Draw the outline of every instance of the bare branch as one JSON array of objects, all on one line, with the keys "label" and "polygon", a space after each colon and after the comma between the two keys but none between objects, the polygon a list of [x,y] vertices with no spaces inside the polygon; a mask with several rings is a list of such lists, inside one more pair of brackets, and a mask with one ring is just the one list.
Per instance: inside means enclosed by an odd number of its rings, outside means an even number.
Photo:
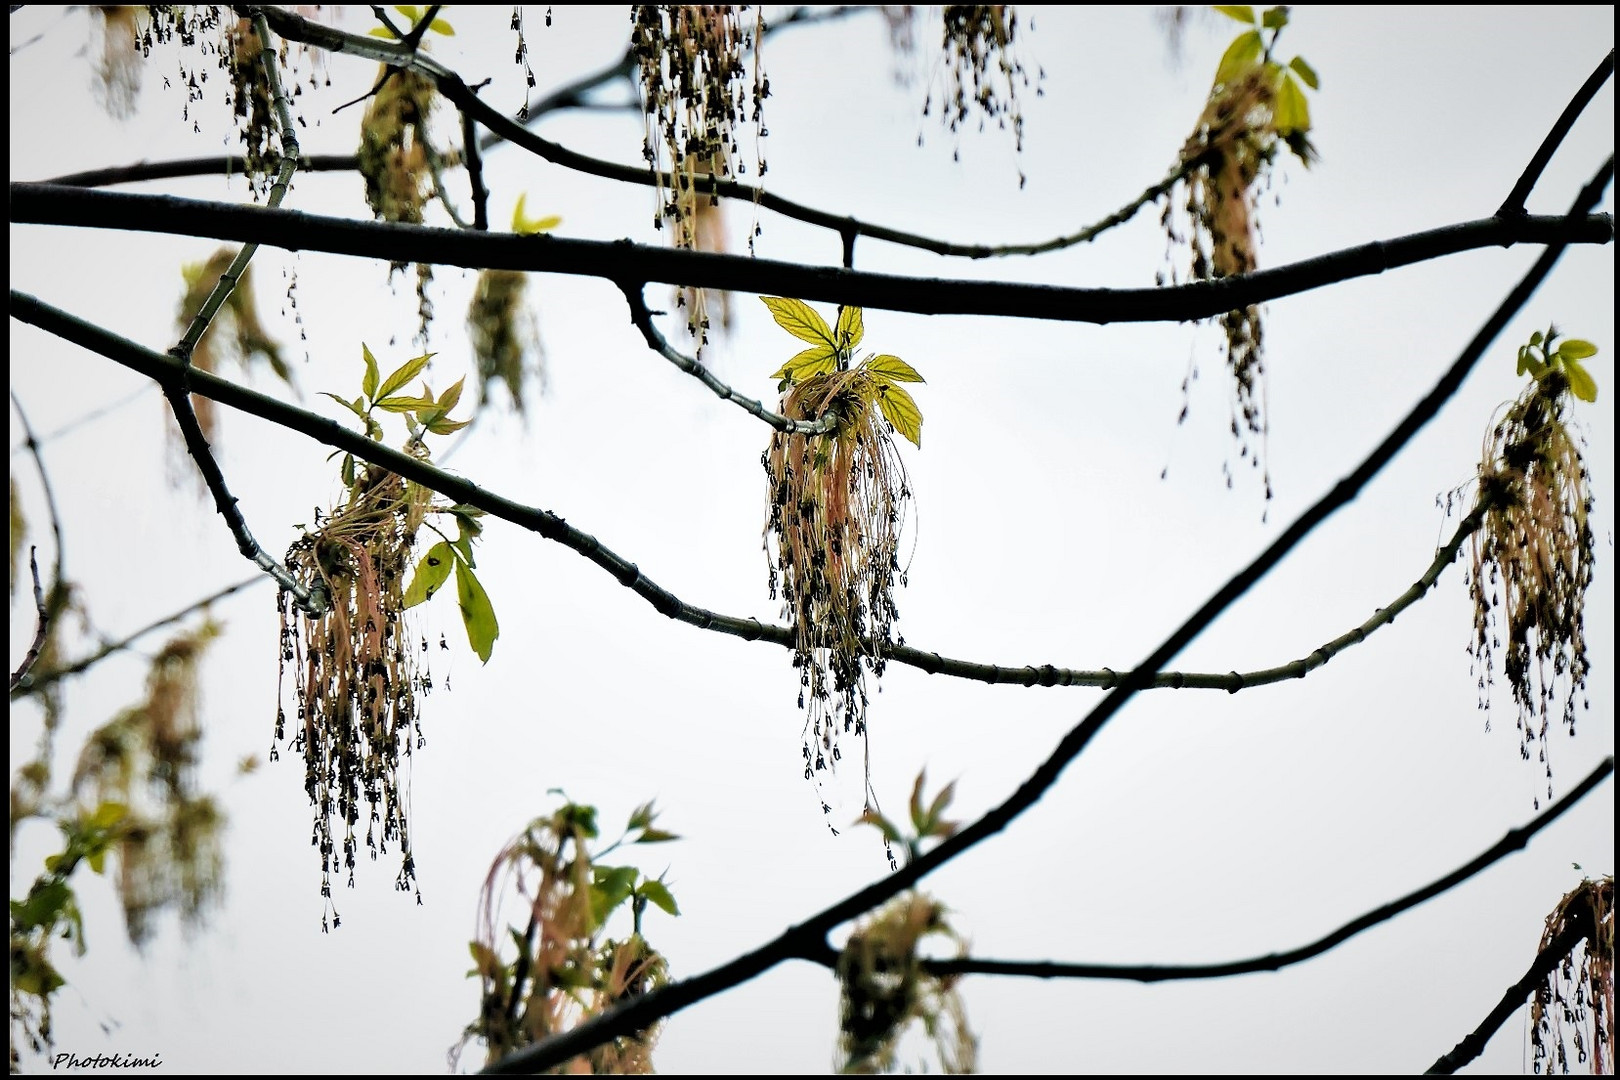
[{"label": "bare branch", "polygon": [[13,692],[26,677],[36,662],[47,638],[50,620],[50,615],[45,602],[45,594],[42,586],[38,567],[35,547],[30,545],[30,566],[36,610],[36,630],[31,644],[19,666],[10,674],[10,688]]},{"label": "bare branch", "polygon": [[[174,358],[158,354],[13,289],[11,315],[104,356],[164,384],[185,375],[191,391],[296,431],[402,476],[455,501],[467,503],[585,555],[667,617],[706,630],[792,648],[795,640],[791,628],[719,613],[689,603],[647,578],[635,565],[546,510],[519,504],[304,410],[204,372],[186,372]],[[1378,610],[1367,620],[1300,659],[1284,665],[1246,673],[1159,672],[1143,688],[1216,689],[1232,692],[1304,676],[1393,620],[1431,589],[1446,566],[1453,562],[1462,543],[1478,526],[1484,510],[1476,506],[1436,555],[1423,575],[1389,605]],[[1129,672],[1059,668],[1052,665],[1009,667],[952,659],[908,645],[885,648],[885,659],[925,671],[990,683],[1029,686],[1085,686],[1114,689],[1126,682]]]},{"label": "bare branch", "polygon": [[720,380],[700,362],[677,351],[656,328],[642,292],[643,286],[622,283],[621,287],[630,310],[631,320],[653,350],[658,352],[682,371],[696,378],[723,400],[732,402],[779,431],[806,434],[824,434],[836,428],[837,418],[830,415],[818,420],[793,420],[767,409],[758,401],[741,394]]},{"label": "bare branch", "polygon": [[1525,204],[1530,192],[1577,119],[1602,86],[1612,76],[1614,65],[1614,53],[1612,48],[1577,91],[1544,139],[1497,213],[1503,217],[1526,214]]},{"label": "bare branch", "polygon": [[475,232],[320,216],[292,210],[48,185],[12,183],[10,211],[13,223],[67,225],[218,238],[385,260],[601,277],[614,282],[656,282],[930,314],[972,314],[1097,323],[1197,320],[1363,276],[1479,248],[1520,244],[1610,244],[1614,238],[1611,214],[1480,219],[1357,246],[1272,269],[1168,288],[1106,289],[876,274],[739,256],[638,245],[624,240],[610,242]]},{"label": "bare branch", "polygon": [[[897,895],[937,868],[999,832],[1038,801],[1120,708],[1191,640],[1260,579],[1327,517],[1356,497],[1456,391],[1466,375],[1551,270],[1566,245],[1558,242],[1548,248],[1489,318],[1439,381],[1357,468],[1296,519],[1280,537],[1201,606],[1057,744],[1057,748],[1008,799],[928,853],[787,930],[772,941],[710,971],[627,1000],[569,1030],[547,1038],[496,1063],[487,1072],[536,1072],[563,1062],[618,1035],[640,1029],[679,1010],[763,973],[784,960],[819,946],[828,931]],[[1597,175],[1579,194],[1569,214],[1573,217],[1586,213],[1607,187],[1613,171],[1612,155]]]},{"label": "bare branch", "polygon": [[[1010,961],[975,958],[923,960],[923,968],[935,975],[989,974],[1041,978],[1076,978],[1131,981],[1146,983],[1221,978],[1260,972],[1273,972],[1315,958],[1362,933],[1454,888],[1510,855],[1527,847],[1530,840],[1558,819],[1613,773],[1614,761],[1609,756],[1567,794],[1523,826],[1509,830],[1502,839],[1464,865],[1418,889],[1367,912],[1313,942],[1291,950],[1234,961],[1186,965],[1135,965],[1070,963],[1047,961]],[[1585,935],[1579,930],[1561,949],[1556,941],[1536,959],[1539,966],[1551,955],[1551,962],[1538,970],[1541,977]],[[813,955],[799,955],[830,969],[836,968],[838,952],[827,946]],[[1506,1004],[1527,981],[1533,986],[1538,968],[1532,966],[1531,973],[1503,999]],[[1514,1007],[1524,1004],[1525,992],[1518,992]],[[1453,1063],[1463,1065],[1475,1055]]]},{"label": "bare branch", "polygon": [[140,638],[170,625],[235,593],[268,580],[265,575],[257,575],[225,587],[145,626],[116,641],[105,641],[101,647],[89,655],[62,667],[40,672],[30,673],[20,680],[14,681],[10,691],[13,700],[29,694],[36,693],[63,679],[81,674],[111,655],[129,648]]}]

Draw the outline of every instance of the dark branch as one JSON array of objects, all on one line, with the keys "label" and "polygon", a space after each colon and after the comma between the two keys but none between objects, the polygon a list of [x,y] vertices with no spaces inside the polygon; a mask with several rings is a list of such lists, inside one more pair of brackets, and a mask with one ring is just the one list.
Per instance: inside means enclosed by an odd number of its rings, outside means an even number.
[{"label": "dark branch", "polygon": [[489,193],[483,178],[481,151],[478,141],[476,124],[472,116],[462,113],[463,152],[474,206],[474,230],[489,231],[488,203]]},{"label": "dark branch", "polygon": [[[129,165],[88,170],[55,177],[46,182],[59,185],[92,188],[154,180],[197,176],[246,175],[248,165],[243,155],[216,155],[161,162],[141,162]],[[328,155],[303,155],[298,163],[303,172],[354,171],[359,166],[355,155]]]},{"label": "dark branch", "polygon": [[24,445],[33,458],[47,508],[55,551],[49,594],[54,599],[63,584],[65,557],[61,519],[50,478],[43,461],[41,441],[36,435],[14,389],[10,391],[12,405],[16,412],[25,437]]},{"label": "dark branch", "polygon": [[1531,191],[1554,154],[1582,112],[1613,73],[1614,55],[1612,47],[1609,52],[1577,91],[1544,139],[1497,213],[1503,217],[1526,214],[1525,204]]},{"label": "dark branch", "polygon": [[1505,1021],[1523,1007],[1550,973],[1559,966],[1588,935],[1593,922],[1588,912],[1587,917],[1570,921],[1537,955],[1525,975],[1509,988],[1477,1028],[1457,1044],[1453,1049],[1436,1060],[1424,1073],[1448,1075],[1477,1058],[1484,1050],[1490,1039]]},{"label": "dark branch", "polygon": [[179,621],[196,612],[249,587],[270,580],[264,575],[256,575],[219,590],[171,614],[157,620],[116,641],[106,642],[95,652],[63,667],[30,674],[12,684],[11,695],[13,699],[37,692],[63,679],[81,674],[112,654],[128,649],[140,638]]},{"label": "dark branch", "polygon": [[[792,649],[795,640],[791,628],[718,613],[689,603],[648,579],[637,568],[588,534],[575,530],[550,512],[510,501],[413,457],[391,449],[314,414],[207,373],[185,370],[171,357],[158,354],[13,289],[11,315],[117,362],[164,385],[183,376],[189,380],[191,391],[308,436],[410,479],[455,501],[464,502],[582,553],[668,618],[707,630]],[[1391,603],[1358,626],[1292,663],[1247,673],[1160,672],[1146,685],[1151,688],[1239,690],[1304,676],[1385,625],[1430,590],[1444,568],[1452,562],[1466,537],[1477,528],[1483,510],[1476,506],[1418,580]],[[1083,670],[1042,666],[1007,667],[953,659],[907,645],[885,648],[886,659],[925,671],[995,684],[1118,688],[1129,674],[1111,669]]]},{"label": "dark branch", "polygon": [[[563,1033],[551,1036],[494,1064],[488,1072],[537,1072],[561,1063],[619,1035],[638,1030],[681,1009],[751,979],[786,959],[822,947],[827,932],[912,886],[924,876],[998,832],[1038,801],[1118,710],[1178,652],[1271,569],[1328,516],[1355,498],[1450,398],[1485,351],[1549,273],[1566,245],[1555,242],[1539,257],[1433,388],[1350,475],[1342,480],[1297,519],[1266,550],[1207,601],[1059,742],[1057,748],[1007,800],[930,852],[779,935],[776,939],[713,970],[628,1000]],[[1614,168],[1612,156],[1573,202],[1570,217],[1586,214],[1606,189]]]},{"label": "dark branch", "polygon": [[620,286],[630,310],[631,321],[642,334],[651,349],[661,354],[683,372],[696,378],[723,400],[732,402],[778,431],[808,434],[823,434],[836,428],[836,417],[829,415],[819,420],[793,420],[767,409],[758,401],[741,394],[719,379],[699,361],[676,350],[656,328],[642,292],[642,286],[624,283]]},{"label": "dark branch", "polygon": [[1105,289],[965,280],[916,278],[640,245],[625,240],[610,242],[475,232],[321,216],[290,210],[50,185],[12,183],[10,211],[13,223],[66,225],[207,237],[384,260],[594,276],[616,282],[654,282],[757,294],[769,293],[872,308],[934,314],[993,315],[1095,323],[1187,321],[1205,318],[1354,278],[1473,249],[1520,244],[1612,243],[1613,216],[1486,218],[1359,246],[1269,270],[1169,288]]},{"label": "dark branch", "polygon": [[30,545],[30,564],[33,592],[36,608],[36,630],[31,644],[19,666],[10,673],[10,690],[14,692],[27,676],[39,657],[48,635],[50,620],[50,614],[45,601],[45,595],[39,572],[35,547]]},{"label": "dark branch", "polygon": [[[1532,838],[1553,823],[1613,773],[1613,757],[1605,759],[1580,784],[1525,825],[1510,830],[1501,840],[1466,864],[1419,889],[1364,914],[1303,947],[1237,961],[1189,965],[1137,965],[1072,963],[1037,961],[1009,961],[974,958],[924,960],[923,967],[935,975],[987,974],[1041,978],[1077,978],[1132,981],[1145,983],[1220,978],[1260,972],[1274,972],[1324,954],[1362,932],[1387,921],[1459,885],[1513,853],[1524,849]],[[829,946],[813,954],[801,956],[834,970],[838,954]],[[1554,964],[1573,947],[1573,942],[1559,950],[1551,946],[1538,959],[1538,965],[1552,952]],[[1524,995],[1520,993],[1516,1004],[1523,1005]],[[1551,966],[1540,969],[1542,977]]]}]

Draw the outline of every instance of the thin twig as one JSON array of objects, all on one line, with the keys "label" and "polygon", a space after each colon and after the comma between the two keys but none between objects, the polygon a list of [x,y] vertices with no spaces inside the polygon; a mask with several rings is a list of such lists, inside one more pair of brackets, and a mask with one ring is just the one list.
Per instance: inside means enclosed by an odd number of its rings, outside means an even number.
[{"label": "thin twig", "polygon": [[11,388],[10,395],[12,405],[16,412],[25,437],[24,445],[33,457],[47,508],[55,551],[50,587],[48,592],[54,603],[64,581],[65,551],[60,515],[51,482],[43,460],[41,442],[36,435],[15,390]]},{"label": "thin twig", "polygon": [[[1145,983],[1222,978],[1261,972],[1274,972],[1321,955],[1356,936],[1458,886],[1508,856],[1527,847],[1530,840],[1553,823],[1613,773],[1614,761],[1611,755],[1563,797],[1525,825],[1511,829],[1499,841],[1461,867],[1401,897],[1368,911],[1315,941],[1294,949],[1228,962],[1179,965],[1135,965],[993,960],[984,958],[923,959],[924,969],[938,976],[981,974],[1044,978],[1076,978],[1130,981]],[[835,970],[839,953],[823,943],[823,947],[800,957]],[[1556,951],[1556,943],[1546,951],[1560,957],[1568,952],[1573,942]],[[1520,993],[1516,1004],[1522,1005],[1525,997]]]},{"label": "thin twig", "polygon": [[[243,556],[258,565],[296,599],[301,608],[314,615],[322,614],[326,606],[324,594],[313,592],[273,559],[253,537],[234,497],[229,490],[190,401],[191,356],[216,315],[240,280],[259,245],[251,240],[240,249],[170,353],[182,364],[177,376],[161,383],[185,444]],[[280,129],[281,163],[267,200],[268,209],[275,210],[285,197],[301,156],[291,113],[280,81],[268,25],[261,13],[252,17],[260,45],[259,60],[272,97]]]},{"label": "thin twig", "polygon": [[[1039,800],[1114,715],[1168,661],[1299,544],[1322,521],[1356,497],[1457,391],[1466,375],[1551,270],[1566,245],[1556,242],[1545,251],[1489,318],[1428,395],[1413,408],[1360,465],[1295,520],[1279,538],[1197,610],[1057,744],[1057,748],[1008,799],[928,853],[791,928],[764,945],[700,975],[672,983],[620,1003],[565,1032],[552,1035],[491,1065],[489,1072],[527,1072],[543,1070],[566,1061],[614,1037],[643,1028],[686,1007],[753,978],[824,938],[834,927],[882,904],[936,869],[999,832]],[[1570,215],[1584,214],[1601,196],[1614,172],[1612,156],[1574,202]]]},{"label": "thin twig", "polygon": [[661,354],[683,372],[696,378],[723,400],[730,401],[779,431],[803,434],[825,434],[837,428],[837,417],[830,414],[817,420],[793,420],[768,409],[758,401],[741,394],[719,379],[706,367],[694,358],[686,356],[675,349],[657,329],[645,301],[642,285],[620,281],[620,286],[630,310],[631,320],[653,350]]},{"label": "thin twig", "polygon": [[1497,213],[1506,217],[1526,214],[1525,204],[1531,191],[1554,154],[1578,118],[1602,86],[1612,75],[1614,67],[1614,52],[1612,48],[1576,92],[1542,142]]},{"label": "thin twig", "polygon": [[36,611],[36,628],[34,637],[26,654],[19,666],[10,674],[10,690],[15,691],[37,661],[48,635],[50,615],[46,606],[44,590],[42,586],[38,567],[35,546],[30,545],[30,566]]},{"label": "thin twig", "polygon": [[10,212],[13,223],[64,225],[216,238],[400,262],[544,272],[783,296],[879,309],[934,314],[990,315],[1098,324],[1198,320],[1348,280],[1471,250],[1526,244],[1610,244],[1614,231],[1612,215],[1489,217],[1360,245],[1279,267],[1174,287],[1118,289],[892,275],[639,244],[470,231],[351,219],[211,201],[12,182]]},{"label": "thin twig", "polygon": [[94,652],[78,660],[58,668],[30,674],[11,685],[12,699],[39,692],[58,681],[84,673],[107,657],[129,648],[140,638],[179,621],[200,610],[249,587],[270,580],[265,574],[256,575],[223,588],[145,626],[116,641],[106,641]]},{"label": "thin twig", "polygon": [[[700,629],[792,648],[796,639],[791,628],[719,613],[691,604],[649,579],[632,563],[549,511],[517,503],[407,454],[394,450],[325,418],[213,375],[196,371],[190,375],[191,391],[342,450],[457,502],[467,503],[582,554],[665,616]],[[1478,524],[1483,510],[1477,505],[1415,583],[1361,624],[1300,659],[1279,666],[1246,673],[1159,672],[1143,688],[1216,689],[1232,692],[1304,676],[1393,620],[1428,591]],[[179,363],[14,289],[11,293],[11,316],[99,354],[164,384],[178,377]],[[1013,667],[956,660],[910,646],[884,648],[885,659],[924,671],[996,684],[1032,686],[1088,686],[1114,690],[1130,678],[1130,672],[1060,668],[1049,665]]]},{"label": "thin twig", "polygon": [[[67,422],[57,429],[37,438],[36,443],[41,447],[76,430],[123,408],[151,392],[154,384],[142,383],[137,389],[108,404],[95,409]],[[27,441],[11,448],[12,457],[29,447]]]}]

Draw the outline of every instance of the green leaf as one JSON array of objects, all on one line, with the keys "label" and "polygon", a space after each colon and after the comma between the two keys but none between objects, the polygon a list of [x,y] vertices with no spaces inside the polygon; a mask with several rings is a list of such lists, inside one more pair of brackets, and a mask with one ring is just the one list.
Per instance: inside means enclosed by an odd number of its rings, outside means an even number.
[{"label": "green leaf", "polygon": [[530,218],[526,212],[526,193],[520,193],[513,212],[512,223],[513,232],[522,235],[530,235],[553,229],[562,223],[562,217],[554,215],[540,218]]},{"label": "green leaf", "polygon": [[858,345],[864,336],[863,314],[861,307],[845,306],[840,309],[836,331],[839,347],[846,351]]},{"label": "green leaf", "polygon": [[1228,6],[1216,5],[1214,10],[1242,23],[1253,25],[1257,22],[1252,6],[1244,5],[1232,5]]},{"label": "green leaf", "polygon": [[396,35],[385,26],[380,25],[370,28],[367,32],[368,36],[390,39],[391,40],[396,39]]},{"label": "green leaf", "polygon": [[1262,16],[1262,26],[1267,29],[1278,30],[1286,26],[1289,20],[1289,14],[1287,6],[1278,6],[1266,10]]},{"label": "green leaf", "polygon": [[105,847],[99,847],[88,854],[86,860],[94,873],[99,875],[103,874],[107,850]]},{"label": "green leaf", "polygon": [[920,432],[922,421],[920,410],[909,393],[897,384],[880,383],[878,390],[878,404],[883,415],[896,430],[920,449]]},{"label": "green leaf", "polygon": [[432,397],[420,396],[414,397],[402,395],[395,395],[375,401],[374,407],[395,413],[407,413],[425,409],[437,409],[437,404]]},{"label": "green leaf", "polygon": [[632,867],[594,867],[593,871],[592,904],[594,919],[599,926],[615,909],[630,897],[635,888],[638,871]]},{"label": "green leaf", "polygon": [[88,826],[93,829],[109,829],[124,819],[128,812],[128,806],[120,802],[108,801],[100,804],[89,819]]},{"label": "green leaf", "polygon": [[363,392],[365,397],[369,399],[374,397],[379,381],[379,370],[377,362],[368,346],[362,343],[363,355],[366,367],[365,374],[363,378]]},{"label": "green leaf", "polygon": [[425,429],[435,434],[447,435],[466,427],[470,424],[472,420],[462,421],[454,421],[441,417],[425,424]]},{"label": "green leaf", "polygon": [[650,827],[654,817],[653,802],[649,801],[636,808],[628,820],[626,827],[627,832]]},{"label": "green leaf", "polygon": [[11,901],[12,920],[23,930],[39,927],[52,927],[58,918],[71,904],[73,896],[72,889],[63,881],[50,881],[42,884],[37,881],[24,902]]},{"label": "green leaf", "polygon": [[639,890],[639,894],[670,915],[678,917],[680,912],[675,900],[669,890],[661,881],[650,880],[643,883]]},{"label": "green leaf", "polygon": [[1596,401],[1598,392],[1595,380],[1578,361],[1566,358],[1564,362],[1564,370],[1572,393],[1580,400],[1591,403]]},{"label": "green leaf", "polygon": [[1309,131],[1311,125],[1308,104],[1296,80],[1291,76],[1285,76],[1280,84],[1274,108],[1274,126],[1278,135],[1283,136]]},{"label": "green leaf", "polygon": [[455,36],[455,32],[451,24],[442,18],[435,18],[430,25],[430,30],[444,36]]},{"label": "green leaf", "polygon": [[647,827],[641,834],[635,842],[640,843],[658,843],[679,840],[680,836],[662,829]]},{"label": "green leaf", "polygon": [[1288,65],[1311,90],[1319,90],[1319,77],[1312,67],[1301,56],[1295,56]]},{"label": "green leaf", "polygon": [[889,842],[903,846],[905,842],[902,835],[896,826],[880,814],[874,811],[868,810],[857,820],[857,824],[870,824],[880,829],[884,836]]},{"label": "green leaf", "polygon": [[832,330],[821,316],[804,302],[796,299],[777,297],[761,297],[770,310],[776,323],[795,337],[812,344],[825,344],[836,349],[838,344]]},{"label": "green leaf", "polygon": [[378,389],[376,397],[382,399],[389,397],[412,380],[424,369],[435,354],[427,353],[407,361],[391,374],[387,378]]},{"label": "green leaf", "polygon": [[461,397],[465,381],[465,375],[439,396],[437,404],[442,411],[447,414],[455,407]]},{"label": "green leaf", "polygon": [[1599,350],[1594,344],[1583,339],[1568,339],[1559,346],[1557,354],[1565,360],[1581,360],[1595,355]]},{"label": "green leaf", "polygon": [[1218,85],[1224,85],[1232,82],[1256,65],[1264,50],[1260,32],[1255,30],[1238,36],[1227,49],[1218,66],[1214,81]]},{"label": "green leaf", "polygon": [[456,574],[458,599],[469,643],[482,662],[487,663],[492,653],[494,643],[499,634],[499,627],[490,599],[467,561],[457,560],[455,568]]},{"label": "green leaf", "polygon": [[804,381],[816,375],[830,373],[836,370],[838,351],[833,345],[821,344],[802,351],[794,356],[771,377],[785,379],[791,383]]},{"label": "green leaf", "polygon": [[440,541],[431,547],[418,564],[410,584],[404,595],[403,608],[408,609],[426,601],[434,595],[447,579],[456,560],[448,542]]},{"label": "green leaf", "polygon": [[941,817],[954,796],[955,780],[943,788],[935,798],[928,809],[925,821],[929,832],[935,832],[941,824]]},{"label": "green leaf", "polygon": [[913,368],[898,357],[888,354],[883,354],[868,359],[863,365],[865,370],[874,375],[895,382],[925,382],[922,376]]},{"label": "green leaf", "polygon": [[1539,346],[1544,339],[1542,334],[1539,330],[1532,333],[1530,340],[1530,344],[1534,346]]},{"label": "green leaf", "polygon": [[914,829],[921,831],[923,824],[922,795],[926,779],[926,769],[922,769],[917,776],[910,796],[908,809]]},{"label": "green leaf", "polygon": [[354,403],[349,401],[338,395],[330,392],[321,392],[321,394],[335,400],[363,420],[367,419],[366,410],[358,398]]},{"label": "green leaf", "polygon": [[355,485],[357,477],[356,461],[352,454],[345,453],[340,472],[340,478],[345,487],[351,488]]}]

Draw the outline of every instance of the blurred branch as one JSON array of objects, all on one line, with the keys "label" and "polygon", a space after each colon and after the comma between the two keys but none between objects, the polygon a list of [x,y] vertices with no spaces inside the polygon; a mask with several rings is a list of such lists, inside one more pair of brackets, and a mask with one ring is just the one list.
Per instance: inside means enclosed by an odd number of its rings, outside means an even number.
[{"label": "blurred branch", "polygon": [[[41,447],[53,441],[118,410],[146,395],[154,388],[152,383],[142,383],[137,389],[110,403],[79,416],[35,440],[36,445]],[[14,455],[29,447],[27,441],[11,448],[11,454]]]},{"label": "blurred branch", "polygon": [[[1187,644],[1299,544],[1322,521],[1355,498],[1457,391],[1466,375],[1553,268],[1566,245],[1557,242],[1546,250],[1497,308],[1433,388],[1376,447],[1361,464],[1289,525],[1282,535],[1200,607],[1058,743],[1054,751],[1011,796],[970,825],[896,871],[788,929],[773,940],[707,972],[628,999],[569,1030],[544,1039],[493,1064],[489,1072],[531,1072],[550,1068],[617,1036],[645,1028],[653,1022],[750,979],[809,948],[818,948],[833,928],[872,909],[915,884],[921,878],[1002,830],[1039,800],[1121,707]],[[1585,214],[1606,189],[1613,172],[1613,156],[1576,198],[1570,216]]]},{"label": "blurred branch", "polygon": [[486,233],[330,217],[290,210],[39,184],[11,184],[11,221],[207,237],[386,260],[601,277],[617,284],[655,282],[930,314],[973,314],[1097,323],[1197,320],[1363,276],[1479,248],[1523,244],[1610,244],[1614,238],[1611,214],[1480,219],[1357,246],[1273,269],[1167,288],[1107,289],[877,274],[739,256],[640,245],[624,240],[610,242]]},{"label": "blurred branch", "polygon": [[33,592],[36,608],[36,626],[34,638],[21,663],[10,675],[10,689],[14,692],[35,664],[46,641],[50,620],[38,567],[35,547],[30,545],[30,564]]},{"label": "blurred branch", "polygon": [[818,420],[793,420],[769,410],[758,401],[741,394],[720,380],[699,361],[677,351],[657,329],[644,299],[643,286],[625,283],[620,286],[630,310],[631,319],[651,348],[662,355],[682,371],[696,378],[723,400],[732,402],[778,431],[806,434],[824,434],[835,429],[838,417],[830,414]]},{"label": "blurred branch", "polygon": [[1497,213],[1503,217],[1526,214],[1525,203],[1531,191],[1554,154],[1578,118],[1605,82],[1612,76],[1614,65],[1614,53],[1612,48],[1578,90],[1549,131]]},{"label": "blurred branch", "polygon": [[14,680],[10,691],[13,700],[29,694],[36,693],[63,679],[81,674],[112,654],[128,649],[140,638],[179,621],[190,615],[251,586],[269,580],[265,575],[257,574],[252,577],[225,587],[145,626],[116,641],[105,642],[99,649],[87,656],[62,667],[30,674],[20,680]]},{"label": "blurred branch", "polygon": [[41,445],[14,389],[10,389],[10,398],[25,436],[24,445],[33,457],[47,508],[55,551],[49,594],[54,600],[58,592],[63,586],[63,570],[65,559],[61,520],[53,488],[43,461]]},{"label": "blurred branch", "polygon": [[[207,373],[189,373],[190,392],[194,392],[312,438],[409,479],[456,502],[467,503],[583,554],[667,617],[706,630],[792,649],[795,639],[790,627],[765,624],[758,619],[724,615],[689,603],[647,578],[635,565],[549,511],[516,503],[423,461],[380,444],[325,418]],[[1450,541],[1436,555],[1423,575],[1388,606],[1303,658],[1280,666],[1247,673],[1158,672],[1142,688],[1220,689],[1230,692],[1303,676],[1391,621],[1430,589],[1479,522],[1483,512],[1478,506],[1460,524]],[[153,352],[19,291],[11,291],[11,315],[166,384],[186,373],[174,358]],[[1119,688],[1131,675],[1111,669],[1085,670],[1042,666],[1006,667],[952,659],[906,645],[884,648],[885,659],[925,671],[997,684]]]}]

